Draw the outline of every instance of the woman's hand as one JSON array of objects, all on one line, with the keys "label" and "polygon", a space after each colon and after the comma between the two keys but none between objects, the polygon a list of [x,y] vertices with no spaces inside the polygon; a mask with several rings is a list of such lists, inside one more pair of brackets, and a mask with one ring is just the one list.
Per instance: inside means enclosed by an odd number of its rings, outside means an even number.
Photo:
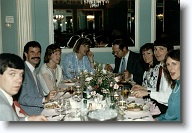
[{"label": "woman's hand", "polygon": [[94,56],[93,52],[89,51],[88,53],[87,51],[87,55],[88,57],[90,62],[94,62],[93,58]]}]

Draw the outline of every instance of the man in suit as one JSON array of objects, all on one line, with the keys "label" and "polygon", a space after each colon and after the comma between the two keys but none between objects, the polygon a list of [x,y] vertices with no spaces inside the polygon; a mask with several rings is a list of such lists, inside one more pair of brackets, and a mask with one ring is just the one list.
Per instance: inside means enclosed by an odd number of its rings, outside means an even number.
[{"label": "man in suit", "polygon": [[42,113],[44,103],[45,103],[51,100],[56,95],[56,91],[51,91],[48,95],[44,97],[39,81],[37,79],[35,72],[35,68],[39,65],[40,61],[41,51],[41,47],[39,43],[35,41],[31,41],[27,43],[24,48],[23,58],[25,62],[25,68],[24,79],[18,99],[19,103],[25,112],[30,115],[34,115],[32,114],[38,115]]},{"label": "man in suit", "polygon": [[23,79],[24,67],[25,67],[24,64],[23,60],[18,56],[13,54],[7,53],[2,53],[4,54],[0,54],[0,121],[32,121],[30,120],[37,121],[47,121],[47,119],[46,117],[42,115],[36,116],[29,116],[25,115],[22,117],[18,117],[19,115],[13,110],[19,110],[18,106],[14,105],[13,96],[16,95],[19,91],[22,84]]},{"label": "man in suit", "polygon": [[138,53],[133,52],[128,49],[128,45],[132,46],[133,42],[131,39],[127,40],[123,39],[117,39],[112,43],[112,47],[113,53],[115,56],[115,67],[113,71],[112,69],[112,67],[108,65],[105,66],[106,70],[111,71],[112,71],[115,73],[124,73],[129,78],[133,79],[136,83],[141,85],[142,83],[144,70],[140,61],[140,57]]}]

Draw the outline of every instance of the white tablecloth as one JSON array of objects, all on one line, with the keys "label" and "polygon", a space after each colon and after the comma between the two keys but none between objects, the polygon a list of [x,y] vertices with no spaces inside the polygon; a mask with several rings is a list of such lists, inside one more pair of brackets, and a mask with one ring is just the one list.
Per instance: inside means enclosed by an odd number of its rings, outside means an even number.
[{"label": "white tablecloth", "polygon": [[[124,115],[123,119],[119,118],[121,119],[118,118],[118,121],[154,121],[152,117],[152,115],[150,111],[124,111]],[[81,110],[83,105],[83,101],[79,102],[80,103],[75,102],[71,97],[70,99],[69,97],[72,108],[64,113],[68,115],[66,115],[64,121],[86,121],[89,119],[82,119],[82,117],[79,117],[80,115]],[[44,109],[41,114],[43,114],[47,117],[49,121],[57,121],[63,117],[64,115],[59,116],[57,109]],[[135,101],[135,103],[144,104],[144,100],[141,98],[137,98],[129,96],[129,98],[127,100],[128,102]],[[88,100],[87,103],[87,108],[89,105],[89,103],[92,103],[93,109],[95,109],[98,107],[94,107],[94,101],[92,100]],[[55,117],[52,117],[53,116]],[[142,118],[143,117],[145,118]]]}]

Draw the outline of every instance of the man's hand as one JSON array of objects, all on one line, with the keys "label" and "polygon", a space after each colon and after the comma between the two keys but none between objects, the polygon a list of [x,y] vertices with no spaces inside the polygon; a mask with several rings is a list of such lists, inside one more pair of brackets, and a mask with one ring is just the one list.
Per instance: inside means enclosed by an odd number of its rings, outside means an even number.
[{"label": "man's hand", "polygon": [[38,116],[33,115],[28,117],[28,121],[48,121],[48,119],[43,115],[36,115]]},{"label": "man's hand", "polygon": [[106,64],[104,69],[108,71],[113,72],[113,69],[111,65],[110,64]]}]

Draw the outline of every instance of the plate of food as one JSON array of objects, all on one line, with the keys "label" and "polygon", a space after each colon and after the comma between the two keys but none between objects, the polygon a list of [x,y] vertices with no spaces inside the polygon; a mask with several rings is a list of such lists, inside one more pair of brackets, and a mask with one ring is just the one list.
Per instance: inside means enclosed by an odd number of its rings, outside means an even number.
[{"label": "plate of food", "polygon": [[44,106],[45,109],[55,109],[59,108],[59,106],[57,102],[48,102],[50,103],[46,103]]},{"label": "plate of food", "polygon": [[127,110],[130,111],[143,111],[143,106],[145,105],[141,104],[132,102],[132,103],[127,104],[126,107],[127,105]]}]

